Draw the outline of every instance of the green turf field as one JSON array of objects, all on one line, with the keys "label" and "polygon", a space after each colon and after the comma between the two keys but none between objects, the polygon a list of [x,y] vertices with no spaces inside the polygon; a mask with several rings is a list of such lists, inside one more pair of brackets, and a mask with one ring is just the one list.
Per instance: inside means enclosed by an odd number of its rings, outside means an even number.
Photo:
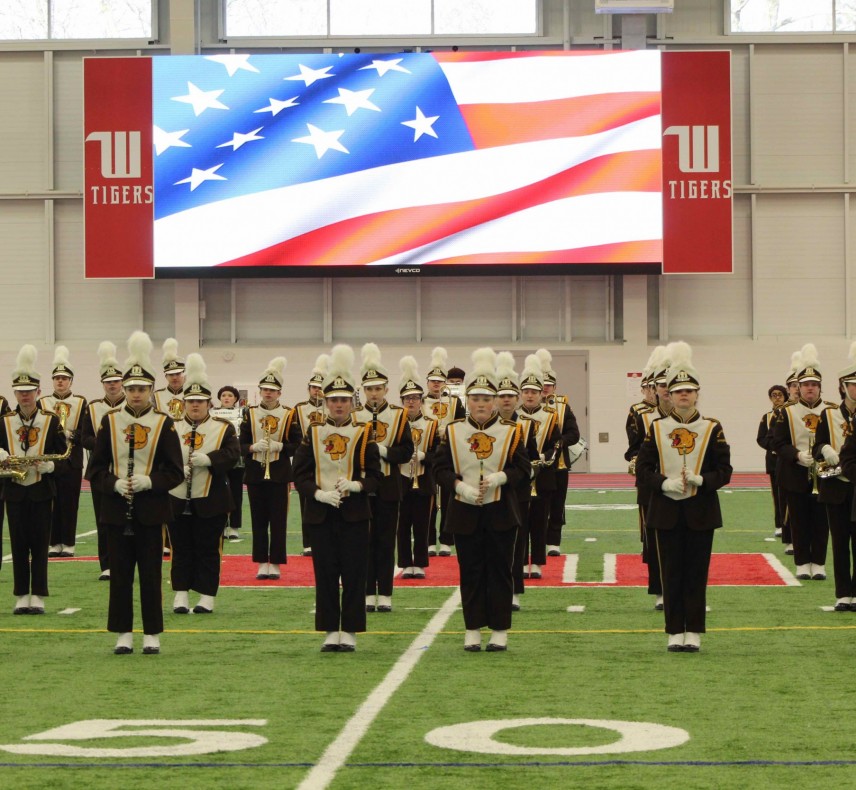
[{"label": "green turf field", "polygon": [[[525,596],[504,654],[463,652],[463,621],[451,588],[399,589],[392,614],[373,614],[354,654],[319,654],[321,636],[313,631],[313,590],[306,588],[222,589],[212,617],[173,615],[165,565],[166,628],[160,656],[141,656],[139,638],[133,656],[113,656],[114,636],[105,632],[107,584],[98,582],[95,562],[52,563],[46,616],[14,617],[10,560],[0,572],[0,786],[10,788],[120,787],[245,788],[273,787],[392,788],[755,788],[856,786],[852,711],[856,705],[856,614],[821,611],[834,603],[833,582],[805,582],[796,587],[710,587],[708,626],[700,654],[667,654],[662,619],[643,589],[588,587],[531,589]],[[603,573],[603,554],[638,551],[637,515],[632,510],[570,510],[562,551],[579,554],[578,579],[596,581]],[[789,570],[794,567],[772,536],[769,493],[764,490],[721,494],[727,527],[717,533],[714,552],[774,552]],[[634,502],[631,491],[569,493],[568,505],[608,505]],[[94,528],[88,495],[83,495],[80,534]],[[296,500],[290,520],[289,550],[299,549]],[[94,554],[94,534],[78,543],[78,555]],[[249,538],[226,547],[227,553],[249,553]],[[620,743],[638,744],[642,751],[619,751]],[[581,719],[627,731],[576,723]]]}]

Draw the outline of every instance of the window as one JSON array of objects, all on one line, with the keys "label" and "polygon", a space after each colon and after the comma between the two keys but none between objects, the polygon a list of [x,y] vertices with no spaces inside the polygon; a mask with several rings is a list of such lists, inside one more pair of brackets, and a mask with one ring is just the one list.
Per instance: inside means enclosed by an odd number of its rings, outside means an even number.
[{"label": "window", "polygon": [[153,0],[111,0],[110,4],[99,0],[4,0],[0,6],[0,40],[98,39],[151,38],[153,27]]},{"label": "window", "polygon": [[538,0],[473,0],[463,3],[458,0],[224,0],[225,35],[232,37],[321,36],[468,35],[535,35],[538,31]]},{"label": "window", "polygon": [[732,33],[817,33],[848,32],[856,30],[856,0],[730,0],[731,10],[730,24]]}]

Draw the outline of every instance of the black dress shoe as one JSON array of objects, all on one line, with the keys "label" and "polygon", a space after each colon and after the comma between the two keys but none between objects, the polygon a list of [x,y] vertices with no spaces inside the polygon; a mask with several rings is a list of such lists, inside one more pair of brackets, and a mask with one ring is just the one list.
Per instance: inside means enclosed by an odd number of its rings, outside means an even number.
[{"label": "black dress shoe", "polygon": [[156,655],[160,653],[160,648],[155,646],[147,646],[142,649],[142,653],[145,655]]},{"label": "black dress shoe", "polygon": [[114,654],[119,655],[125,655],[133,653],[133,648],[125,646],[116,646],[113,651]]},{"label": "black dress shoe", "polygon": [[49,557],[47,558],[56,558],[60,556],[61,556],[61,552],[53,550],[55,551],[49,551],[47,556]]},{"label": "black dress shoe", "polygon": [[842,612],[851,611],[852,604],[843,602],[839,602],[841,603],[836,603],[834,607],[834,611],[838,612]]},{"label": "black dress shoe", "polygon": [[413,572],[406,571],[408,572],[403,572],[401,576],[402,579],[412,579],[415,577],[414,576]]},{"label": "black dress shoe", "polygon": [[110,580],[110,576],[109,572],[104,571],[99,575],[98,580],[101,581],[108,581]]},{"label": "black dress shoe", "polygon": [[302,556],[307,557],[311,557],[312,555],[312,550],[311,548],[307,548],[302,551]]},{"label": "black dress shoe", "polygon": [[376,611],[376,607],[375,606],[370,604],[366,604],[366,612],[368,613],[372,613]]},{"label": "black dress shoe", "polygon": [[189,608],[184,606],[173,607],[173,612],[176,614],[184,615],[190,612]]},{"label": "black dress shoe", "polygon": [[664,604],[662,603],[655,603],[654,608],[657,611],[663,611],[664,609]]},{"label": "black dress shoe", "polygon": [[30,607],[16,607],[13,611],[13,615],[30,615]]},{"label": "black dress shoe", "polygon": [[338,644],[338,652],[355,652],[355,645],[345,644]]},{"label": "black dress shoe", "polygon": [[686,643],[683,647],[683,652],[693,653],[697,653],[700,651],[700,647],[696,645],[686,645]]},{"label": "black dress shoe", "polygon": [[44,615],[45,611],[44,607],[34,607],[30,606],[27,612],[31,615]]},{"label": "black dress shoe", "polygon": [[468,652],[481,652],[481,644],[473,644],[471,645],[465,645],[464,650]]},{"label": "black dress shoe", "polygon": [[549,550],[547,554],[548,557],[556,557],[561,556],[560,551],[556,550]]},{"label": "black dress shoe", "polygon": [[57,556],[64,558],[69,558],[74,556],[75,555],[71,552],[65,551],[61,551]]},{"label": "black dress shoe", "polygon": [[685,646],[676,644],[674,645],[669,645],[666,650],[673,653],[678,652],[685,652]]},{"label": "black dress shoe", "polygon": [[[540,571],[536,571],[529,574],[529,578],[538,580],[542,578],[542,574]],[[523,578],[526,578],[525,574]]]},{"label": "black dress shoe", "polygon": [[856,612],[856,603],[851,603],[850,606],[850,611]]},{"label": "black dress shoe", "polygon": [[334,652],[338,652],[340,649],[340,645],[335,643],[323,643],[319,651],[323,653]]},{"label": "black dress shoe", "polygon": [[811,576],[811,580],[816,580],[820,581],[828,579],[827,578],[826,574],[820,573],[816,573]]},{"label": "black dress shoe", "polygon": [[797,574],[796,577],[799,580],[810,580],[811,578],[810,574],[806,573],[800,573],[802,574]]},{"label": "black dress shoe", "polygon": [[384,605],[379,605],[376,607],[376,611],[380,613],[388,613],[392,612],[392,606]]},{"label": "black dress shoe", "polygon": [[488,643],[486,647],[486,652],[503,652],[507,651],[507,645],[500,645],[493,643]]},{"label": "black dress shoe", "polygon": [[196,605],[193,609],[193,614],[209,614],[213,613],[213,610],[207,608],[200,605]]},{"label": "black dress shoe", "polygon": [[261,574],[257,574],[256,579],[259,580],[267,580],[271,578],[268,574],[263,574],[259,573]]},{"label": "black dress shoe", "polygon": [[521,607],[520,608],[520,604],[514,604],[513,602],[511,608],[513,612],[515,612],[520,611]]},{"label": "black dress shoe", "polygon": [[531,574],[527,571],[524,571],[522,575],[523,580],[524,579],[528,579],[531,578]]},{"label": "black dress shoe", "polygon": [[446,550],[442,550],[444,551],[439,551],[438,556],[447,557],[447,556],[451,556],[451,552]]}]

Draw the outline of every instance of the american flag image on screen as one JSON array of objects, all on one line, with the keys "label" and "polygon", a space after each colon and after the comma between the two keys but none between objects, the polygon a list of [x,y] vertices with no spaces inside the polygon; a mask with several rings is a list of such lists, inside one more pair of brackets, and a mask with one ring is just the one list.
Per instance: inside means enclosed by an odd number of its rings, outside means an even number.
[{"label": "american flag image on screen", "polygon": [[157,269],[227,266],[352,266],[422,267],[441,264],[659,263],[663,258],[662,141],[660,52],[517,52],[178,56],[153,58],[154,260]]}]

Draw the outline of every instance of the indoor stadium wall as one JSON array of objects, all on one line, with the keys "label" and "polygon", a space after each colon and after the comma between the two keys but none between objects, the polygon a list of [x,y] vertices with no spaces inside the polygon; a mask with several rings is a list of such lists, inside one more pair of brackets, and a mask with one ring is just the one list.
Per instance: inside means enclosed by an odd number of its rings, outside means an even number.
[{"label": "indoor stadium wall", "polygon": [[[78,392],[97,395],[95,348],[107,338],[121,346],[134,328],[147,329],[157,345],[174,334],[184,354],[202,346],[213,383],[253,383],[272,355],[288,357],[286,401],[299,400],[315,356],[337,342],[378,341],[394,381],[400,355],[414,352],[424,371],[433,345],[445,345],[452,361],[466,368],[472,348],[485,343],[523,355],[539,346],[587,354],[587,381],[572,405],[585,419],[592,472],[624,471],[624,418],[634,397],[627,374],[641,371],[654,344],[680,338],[691,342],[703,381],[702,411],[722,420],[737,471],[762,470],[763,454],[754,443],[758,420],[767,407],[766,388],[784,379],[792,352],[811,340],[819,347],[828,398],[835,399],[834,373],[845,365],[853,330],[856,209],[851,204],[856,157],[852,140],[856,107],[856,36],[723,36],[723,0],[680,0],[673,16],[649,19],[649,46],[670,49],[718,48],[732,51],[733,91],[734,274],[728,275],[650,277],[487,277],[483,278],[218,280],[86,282],[83,277],[82,154],[82,57],[136,55],[138,50],[103,49],[70,44],[0,46],[0,105],[3,109],[0,155],[0,392],[19,345],[32,341],[40,350],[40,371],[49,371],[53,345],[64,342],[71,350]],[[529,48],[621,46],[620,21],[594,16],[592,0],[546,0],[543,37],[526,43]],[[204,54],[230,50],[216,41],[214,3],[203,0],[198,21],[185,19],[188,2],[161,2],[160,44],[139,51],[142,55],[193,51],[198,38]],[[393,52],[401,42],[376,40],[362,45]],[[310,50],[322,43],[290,41],[288,45]]]}]

